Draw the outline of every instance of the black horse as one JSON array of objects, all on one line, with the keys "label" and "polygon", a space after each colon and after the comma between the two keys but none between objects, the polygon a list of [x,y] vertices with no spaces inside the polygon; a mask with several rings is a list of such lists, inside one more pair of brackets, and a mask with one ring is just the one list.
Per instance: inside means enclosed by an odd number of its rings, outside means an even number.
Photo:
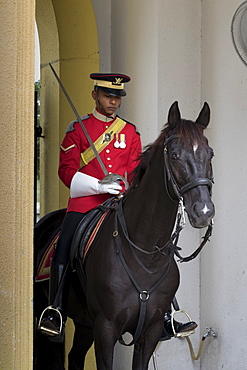
[{"label": "black horse", "polygon": [[[181,119],[177,101],[169,109],[168,122],[155,142],[147,147],[141,156],[140,161],[133,174],[133,180],[127,194],[108,209],[107,215],[88,252],[84,263],[77,261],[78,271],[73,273],[68,308],[68,316],[74,320],[75,326],[74,342],[69,357],[69,370],[84,369],[84,357],[94,341],[97,368],[101,370],[112,370],[114,345],[118,340],[123,343],[122,335],[128,331],[133,337],[134,351],[132,368],[136,370],[146,370],[151,356],[160,338],[162,331],[164,314],[168,309],[179,285],[179,272],[174,257],[177,249],[172,232],[175,224],[179,203],[184,205],[191,225],[196,228],[208,227],[214,215],[214,205],[211,199],[212,175],[211,161],[213,153],[203,132],[208,125],[210,117],[209,105],[205,103],[196,121]],[[46,217],[36,225],[35,236],[37,267],[44,250],[59,229],[64,213],[59,211],[56,217]],[[43,299],[42,294],[47,293],[48,282],[35,283],[35,316],[39,316],[43,308],[47,306],[47,299]],[[83,290],[77,275],[85,276]],[[62,365],[57,365],[51,369],[63,369]],[[52,347],[61,345],[49,342]],[[39,370],[39,359],[35,367]]]}]

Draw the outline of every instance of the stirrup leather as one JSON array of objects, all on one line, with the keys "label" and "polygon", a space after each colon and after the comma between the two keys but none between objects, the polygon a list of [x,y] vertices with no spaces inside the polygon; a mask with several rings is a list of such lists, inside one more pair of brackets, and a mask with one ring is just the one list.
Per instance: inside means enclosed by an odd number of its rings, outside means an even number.
[{"label": "stirrup leather", "polygon": [[[38,330],[42,332],[47,333],[47,335],[54,336],[61,335],[62,333],[63,324],[63,320],[62,315],[58,308],[54,308],[53,306],[47,306],[43,311],[40,317],[40,319],[38,325]],[[50,311],[48,310],[52,310],[59,314],[58,315],[60,319],[60,326],[59,331],[56,331],[46,327],[42,325],[42,321],[44,318],[44,313],[45,315],[46,311]]]},{"label": "stirrup leather", "polygon": [[180,313],[184,313],[186,315],[190,322],[192,322],[192,320],[188,313],[182,309],[178,309],[180,310],[174,310],[171,315],[171,322],[172,328],[174,335],[174,337],[179,338],[186,337],[194,333],[195,333],[195,329],[187,331],[178,333],[175,331],[174,322],[174,318],[175,314]]}]

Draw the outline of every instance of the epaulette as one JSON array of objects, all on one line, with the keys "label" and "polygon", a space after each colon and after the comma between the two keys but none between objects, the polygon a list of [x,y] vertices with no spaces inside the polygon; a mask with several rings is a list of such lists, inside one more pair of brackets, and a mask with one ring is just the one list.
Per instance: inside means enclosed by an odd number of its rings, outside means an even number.
[{"label": "epaulette", "polygon": [[132,127],[133,125],[136,131],[136,133],[140,135],[140,134],[137,128],[134,124],[130,122],[125,119],[124,119],[119,116],[118,117],[122,119],[127,123],[132,125]]},{"label": "epaulette", "polygon": [[[80,122],[77,119],[72,121],[71,121],[68,126],[65,132],[66,134],[70,132],[75,130],[74,125],[76,122]],[[82,121],[86,120],[91,117],[90,116],[89,114],[88,114],[83,115],[82,117],[80,117]]]}]

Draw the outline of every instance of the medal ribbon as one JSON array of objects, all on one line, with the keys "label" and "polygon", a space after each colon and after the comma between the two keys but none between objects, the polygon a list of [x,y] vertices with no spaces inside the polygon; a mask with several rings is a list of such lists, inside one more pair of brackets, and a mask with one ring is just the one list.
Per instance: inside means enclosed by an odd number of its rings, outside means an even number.
[{"label": "medal ribbon", "polygon": [[[117,134],[125,127],[126,123],[125,121],[120,118],[117,118],[107,129],[94,143],[94,145],[98,153],[101,153],[102,149],[103,151],[113,139],[115,135],[116,134]],[[87,165],[91,160],[95,158],[95,155],[91,147],[89,147],[82,153],[81,154],[82,164],[81,168]],[[110,140],[108,141],[104,140],[105,134],[109,134],[110,138]]]}]

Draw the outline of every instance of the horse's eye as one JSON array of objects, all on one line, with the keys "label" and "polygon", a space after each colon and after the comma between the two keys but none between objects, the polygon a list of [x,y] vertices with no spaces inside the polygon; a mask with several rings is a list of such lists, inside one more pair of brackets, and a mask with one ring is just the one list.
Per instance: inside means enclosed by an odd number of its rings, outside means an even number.
[{"label": "horse's eye", "polygon": [[175,160],[179,158],[179,155],[176,153],[175,152],[171,152],[170,156],[171,158],[171,159]]}]

